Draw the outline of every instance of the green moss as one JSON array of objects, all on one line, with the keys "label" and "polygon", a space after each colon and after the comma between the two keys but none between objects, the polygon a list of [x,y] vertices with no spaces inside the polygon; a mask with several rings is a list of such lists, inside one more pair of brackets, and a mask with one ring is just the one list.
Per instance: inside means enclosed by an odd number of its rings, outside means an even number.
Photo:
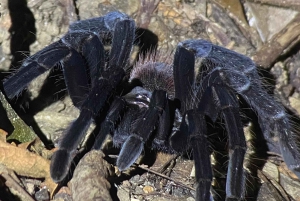
[{"label": "green moss", "polygon": [[14,140],[18,141],[22,143],[31,141],[35,139],[36,137],[36,135],[32,129],[27,125],[25,123],[16,113],[7,101],[5,97],[1,91],[0,93],[0,100],[3,106],[7,113],[7,115],[14,128],[14,129],[13,133],[8,136],[7,140]]}]

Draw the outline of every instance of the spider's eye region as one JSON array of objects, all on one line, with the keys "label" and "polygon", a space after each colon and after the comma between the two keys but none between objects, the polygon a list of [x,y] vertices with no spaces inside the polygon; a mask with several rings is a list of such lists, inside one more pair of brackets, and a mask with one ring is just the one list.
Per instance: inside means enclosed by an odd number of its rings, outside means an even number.
[{"label": "spider's eye region", "polygon": [[136,98],[138,99],[142,99],[148,101],[146,102],[150,102],[150,97],[149,97],[145,94],[137,94]]},{"label": "spider's eye region", "polygon": [[140,107],[148,107],[152,93],[149,91],[143,88],[138,86],[138,87],[133,88],[128,94],[124,96],[127,102],[132,104],[137,105]]},{"label": "spider's eye region", "polygon": [[127,99],[127,102],[129,102],[135,105],[137,105],[141,108],[147,107],[147,109],[150,101],[150,98],[144,95],[138,95],[133,99],[132,99],[128,101]]}]

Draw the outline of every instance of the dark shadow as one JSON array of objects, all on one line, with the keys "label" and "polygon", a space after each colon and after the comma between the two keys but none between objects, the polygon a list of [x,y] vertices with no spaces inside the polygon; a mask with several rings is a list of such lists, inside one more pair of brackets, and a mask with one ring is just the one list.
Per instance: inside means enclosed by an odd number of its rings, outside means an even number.
[{"label": "dark shadow", "polygon": [[[267,160],[268,154],[267,156],[268,147],[267,143],[260,129],[258,120],[256,114],[250,109],[243,109],[245,108],[249,108],[248,104],[240,97],[241,103],[241,107],[243,111],[242,120],[245,127],[251,121],[253,125],[251,128],[251,131],[254,136],[251,141],[251,145],[255,148],[254,153],[246,157],[247,170],[251,172],[246,172],[246,193],[245,198],[249,201],[256,200],[261,184],[260,180],[257,175],[257,171],[262,169]],[[226,182],[227,176],[229,155],[228,150],[228,134],[225,128],[225,124],[224,120],[218,119],[217,123],[213,123],[210,119],[207,118],[208,138],[215,161],[213,167],[214,179],[214,184],[213,188],[214,192],[214,199],[217,201],[224,201],[226,196]]]},{"label": "dark shadow", "polygon": [[1,175],[0,178],[0,200],[3,201],[21,201],[21,200],[18,196],[14,195],[11,193],[9,188],[4,185],[3,185],[6,181]]},{"label": "dark shadow", "polygon": [[[246,126],[250,120],[252,124],[251,128],[250,126],[250,131],[253,136],[250,142],[251,146],[254,150],[253,153],[252,153],[245,158],[246,160],[247,167],[248,169],[246,177],[246,193],[245,198],[250,201],[251,200],[257,200],[257,198],[259,191],[261,187],[261,182],[258,176],[258,170],[262,170],[268,158],[269,145],[264,136],[260,128],[259,123],[260,123],[254,111],[250,110],[246,105],[242,106],[243,110],[243,112],[245,115],[244,122]],[[242,102],[244,102],[245,104],[245,102],[241,97]]]},{"label": "dark shadow", "polygon": [[[28,7],[26,0],[8,0],[8,6],[9,12],[11,19],[11,26],[9,31],[11,38],[10,48],[12,56],[12,59],[10,67],[10,72],[1,74],[1,78],[6,77],[11,73],[18,69],[23,61],[29,56],[30,52],[30,45],[35,42],[36,38],[36,34],[35,21],[33,14]],[[29,96],[28,92],[24,92],[16,99],[10,100],[8,99],[11,105],[17,113],[24,121],[28,125],[30,125],[38,136],[45,144],[47,146],[49,143],[45,136],[43,134],[33,117],[30,113],[31,108],[27,109],[27,105],[29,105]]]},{"label": "dark shadow", "polygon": [[136,38],[135,43],[140,49],[139,55],[141,56],[145,56],[147,54],[152,53],[156,51],[158,46],[158,36],[148,29],[138,28],[136,31]]},{"label": "dark shadow", "polygon": [[27,0],[8,0],[8,7],[11,18],[11,22],[12,24],[9,30],[11,37],[11,42],[10,47],[13,57],[10,70],[11,69],[19,66],[22,61],[29,56],[29,48],[32,43],[36,41],[36,35],[35,20],[33,14],[27,6]]},{"label": "dark shadow", "polygon": [[[12,133],[14,129],[13,125],[11,123],[8,118],[6,111],[1,103],[0,104],[0,128],[7,132],[8,133]],[[1,81],[0,84],[0,89],[3,93],[4,89],[3,91],[3,85]],[[5,94],[4,95],[6,99],[7,101],[8,99]]]},{"label": "dark shadow", "polygon": [[269,66],[273,66],[273,64],[274,64],[278,61],[283,61],[289,58],[291,58],[297,54],[299,52],[300,48],[300,41],[298,41],[297,43],[296,41],[296,45],[295,43],[292,48],[288,49],[288,51],[284,51],[284,53],[282,55],[278,56],[277,60],[271,65]]},{"label": "dark shadow", "polygon": [[37,97],[31,101],[29,106],[31,115],[34,115],[41,111],[45,108],[58,100],[60,100],[67,95],[67,91],[64,79],[63,78],[63,73],[61,68],[59,68],[51,71],[45,80],[41,89],[39,93],[38,97]]}]

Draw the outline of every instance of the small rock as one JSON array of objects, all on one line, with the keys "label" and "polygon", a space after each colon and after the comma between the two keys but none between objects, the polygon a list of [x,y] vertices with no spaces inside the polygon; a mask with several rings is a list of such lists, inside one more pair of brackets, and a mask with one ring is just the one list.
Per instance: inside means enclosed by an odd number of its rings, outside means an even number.
[{"label": "small rock", "polygon": [[150,193],[154,191],[154,188],[151,186],[145,186],[143,189],[144,192],[146,193]]}]

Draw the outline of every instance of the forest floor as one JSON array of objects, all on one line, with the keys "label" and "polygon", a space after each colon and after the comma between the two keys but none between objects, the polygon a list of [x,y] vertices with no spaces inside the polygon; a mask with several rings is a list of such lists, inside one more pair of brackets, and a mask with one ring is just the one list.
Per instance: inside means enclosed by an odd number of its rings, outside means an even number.
[{"label": "forest floor", "polygon": [[[57,40],[68,31],[69,24],[76,21],[105,15],[109,12],[118,10],[127,14],[135,20],[137,27],[146,30],[140,37],[147,41],[156,38],[159,51],[172,55],[180,41],[202,38],[250,57],[256,63],[265,86],[275,99],[283,104],[291,120],[295,135],[299,136],[300,110],[300,42],[300,3],[296,0],[170,0],[127,0],[46,0],[0,0],[0,58],[1,80],[21,66],[23,60]],[[75,158],[74,164],[78,164],[74,172],[61,185],[57,185],[51,180],[49,170],[50,159],[61,136],[70,123],[78,116],[79,112],[72,104],[66,90],[61,69],[56,67],[52,71],[41,76],[33,81],[20,99],[10,101],[18,116],[11,109],[7,113],[1,108],[0,137],[0,201],[27,200],[67,200],[105,200],[136,201],[141,200],[164,201],[195,200],[195,185],[192,154],[188,153],[183,156],[158,153],[150,149],[145,149],[143,158],[129,170],[121,173],[114,166],[118,152],[111,148],[109,138],[102,151],[90,151],[81,159],[88,146],[83,142],[79,150],[79,156]],[[244,166],[247,173],[246,200],[271,201],[300,200],[300,181],[286,166],[277,150],[269,150],[266,142],[259,142],[260,136],[258,121],[252,112],[245,112],[247,119],[244,130],[246,134],[248,148]],[[220,165],[214,167],[213,193],[216,200],[224,200],[226,179],[227,149],[217,151],[222,154]],[[227,138],[223,129],[214,144],[226,146]],[[88,132],[94,134],[97,125],[93,125]],[[1,96],[4,108],[10,108]],[[216,154],[212,154],[212,161],[217,161]],[[8,123],[7,118],[11,120],[13,124]],[[24,138],[16,135],[29,136]]]}]

